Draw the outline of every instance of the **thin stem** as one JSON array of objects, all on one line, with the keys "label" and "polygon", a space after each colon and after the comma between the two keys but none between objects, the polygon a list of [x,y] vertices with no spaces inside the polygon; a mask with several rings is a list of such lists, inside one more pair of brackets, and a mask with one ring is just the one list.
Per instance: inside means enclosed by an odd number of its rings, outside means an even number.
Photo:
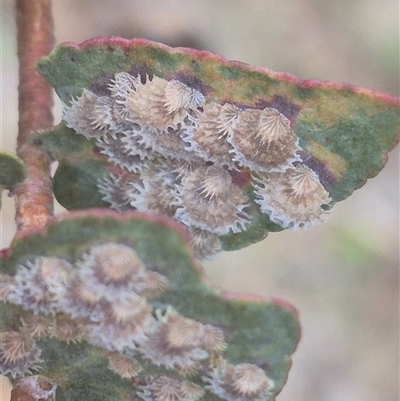
[{"label": "thin stem", "polygon": [[35,65],[40,58],[49,54],[54,44],[53,23],[51,8],[51,0],[16,0],[17,20],[17,32],[19,67],[19,126],[17,144],[17,154],[26,164],[28,171],[28,177],[24,182],[17,186],[15,193],[16,201],[16,216],[17,230],[44,226],[53,213],[53,196],[50,170],[51,164],[49,156],[43,151],[28,143],[30,135],[38,131],[51,128],[53,124],[52,107],[53,103],[51,89],[47,82],[35,71]]}]

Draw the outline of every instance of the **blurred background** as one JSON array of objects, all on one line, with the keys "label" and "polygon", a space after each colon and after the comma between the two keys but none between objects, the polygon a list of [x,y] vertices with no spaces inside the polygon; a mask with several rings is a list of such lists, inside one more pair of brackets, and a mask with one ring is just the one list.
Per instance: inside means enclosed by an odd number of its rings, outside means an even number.
[{"label": "blurred background", "polygon": [[[225,289],[281,297],[295,305],[299,312],[302,326],[302,339],[294,356],[288,382],[276,401],[399,401],[399,153],[397,148],[391,153],[388,164],[380,174],[346,200],[336,205],[327,224],[303,231],[288,231],[270,235],[265,241],[237,252],[223,253],[215,259],[204,264],[208,275],[215,284]],[[399,96],[399,5],[397,0],[115,0],[53,0],[56,43],[67,41],[81,42],[96,36],[144,37],[174,46],[185,46],[213,51],[224,57],[293,74],[303,79],[317,79],[350,83]],[[14,0],[1,0],[2,27],[2,123],[2,149],[14,152],[17,129],[17,67],[14,10]],[[14,233],[12,200],[3,194],[1,233],[2,248],[8,246]],[[55,99],[55,122],[59,121],[61,115],[59,102]],[[8,383],[3,381],[3,401],[7,400]]]}]

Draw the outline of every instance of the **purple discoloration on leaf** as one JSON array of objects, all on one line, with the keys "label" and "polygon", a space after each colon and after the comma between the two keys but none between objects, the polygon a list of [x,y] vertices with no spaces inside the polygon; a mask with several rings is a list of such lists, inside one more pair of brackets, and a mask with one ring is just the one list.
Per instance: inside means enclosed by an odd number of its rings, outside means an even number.
[{"label": "purple discoloration on leaf", "polygon": [[168,79],[166,80],[175,79],[181,81],[181,82],[190,87],[200,92],[205,96],[208,96],[212,94],[212,88],[205,83],[200,79],[196,77],[194,77],[190,72],[186,72],[182,72],[174,73],[167,77]]},{"label": "purple discoloration on leaf", "polygon": [[229,173],[232,178],[232,182],[241,188],[245,188],[250,184],[251,180],[251,176],[249,170],[245,169],[241,169],[240,171],[234,170],[229,170]]},{"label": "purple discoloration on leaf", "polygon": [[290,101],[282,96],[276,95],[271,99],[273,100],[267,102],[263,101],[257,103],[257,108],[263,109],[266,107],[270,107],[276,109],[288,119],[290,120],[292,126],[294,125],[297,117],[302,107]]},{"label": "purple discoloration on leaf", "polygon": [[[292,160],[295,166],[303,163],[317,173],[320,181],[329,192],[330,206],[344,199],[364,184],[367,179],[376,175],[385,164],[387,152],[398,142],[400,100],[388,95],[350,85],[310,80],[304,81],[289,74],[274,72],[266,68],[252,66],[234,61],[230,61],[209,52],[183,48],[171,48],[162,44],[140,39],[127,40],[118,38],[96,38],[80,44],[66,43],[60,46],[46,59],[39,64],[39,70],[53,85],[64,101],[71,94],[76,97],[85,89],[92,89],[98,94],[108,93],[107,82],[118,72],[127,72],[136,77],[140,75],[143,85],[147,74],[168,81],[175,79],[186,85],[192,90],[197,90],[205,96],[205,104],[234,105],[240,109],[240,113],[254,109],[262,110],[267,107],[276,109],[287,118],[302,151],[298,147]],[[232,148],[230,154],[236,162],[255,170],[265,168],[259,163],[246,163],[245,157],[258,156],[258,149],[250,127],[254,122],[251,111],[247,116],[250,126],[239,133],[235,127],[226,137]],[[260,226],[248,228],[239,235],[225,237],[223,248],[232,249],[242,243],[254,242],[261,239],[266,228],[260,225],[268,223],[263,216],[258,216],[257,207],[250,210],[253,214],[251,221]],[[231,173],[235,185],[247,191],[251,188],[249,170]],[[268,155],[271,159],[278,158],[279,148],[272,146]],[[211,150],[213,141],[211,136],[207,145]],[[272,163],[267,166],[264,173],[269,174]],[[242,146],[250,148],[249,152],[237,148]],[[67,64],[71,57],[76,61],[72,65]],[[237,245],[232,246],[228,244],[230,240]],[[256,240],[256,233],[262,233]],[[198,108],[201,113],[206,108]]]},{"label": "purple discoloration on leaf", "polygon": [[329,192],[335,185],[338,179],[330,171],[326,164],[311,155],[310,153],[303,151],[301,153],[304,164],[317,173],[319,177],[321,183],[325,188]]},{"label": "purple discoloration on leaf", "polygon": [[[133,386],[125,379],[107,373],[108,368],[104,361],[105,345],[125,338],[126,333],[136,335],[136,329],[130,333],[131,325],[125,325],[113,320],[108,307],[101,309],[105,316],[104,322],[93,321],[90,309],[81,308],[87,319],[75,319],[70,312],[63,312],[64,307],[71,309],[88,304],[81,299],[82,293],[69,284],[80,276],[79,285],[98,291],[98,285],[103,290],[99,308],[107,305],[109,293],[117,283],[115,276],[99,262],[95,265],[86,266],[87,256],[107,250],[107,267],[122,260],[109,252],[114,249],[138,263],[137,268],[124,270],[128,281],[139,271],[144,277],[149,271],[165,277],[169,285],[161,293],[148,298],[133,287],[119,286],[117,302],[125,299],[128,304],[132,291],[138,297],[145,297],[143,315],[134,314],[136,328],[141,325],[144,316],[156,325],[153,315],[165,317],[169,315],[188,320],[192,327],[194,322],[201,328],[212,329],[221,345],[209,350],[211,358],[201,358],[191,372],[190,380],[205,388],[204,372],[225,361],[230,364],[249,363],[261,367],[275,384],[270,397],[275,397],[286,382],[292,354],[296,349],[300,336],[300,329],[297,311],[286,302],[274,298],[270,300],[256,295],[224,292],[211,288],[201,266],[194,260],[188,246],[188,232],[180,225],[166,217],[141,213],[119,213],[103,209],[92,209],[56,216],[45,228],[21,232],[11,245],[12,253],[9,259],[4,260],[3,273],[14,274],[15,283],[19,283],[19,267],[28,258],[42,263],[47,259],[53,262],[62,263],[68,273],[59,285],[63,288],[62,297],[55,303],[49,305],[56,316],[63,315],[78,328],[86,327],[89,331],[84,344],[69,343],[67,348],[63,337],[55,335],[50,341],[44,336],[40,342],[43,362],[40,367],[40,373],[51,379],[63,378],[62,385],[65,391],[74,390],[74,399],[86,399],[101,380],[101,385],[120,394],[103,397],[97,395],[94,399],[103,401],[114,399],[125,401],[135,398],[138,385],[152,380],[152,376],[162,374],[182,379],[184,374],[173,366],[166,369],[165,360],[158,364],[153,353],[151,359],[141,358],[140,382],[132,382]],[[19,330],[21,317],[24,321],[36,308],[28,299],[25,309],[25,297],[6,304],[0,321],[6,329]],[[152,347],[150,343],[139,350],[127,340],[124,350],[139,355]],[[84,275],[87,270],[102,269],[100,276]],[[207,391],[205,398],[210,401],[218,401],[218,397]],[[85,377],[84,386],[76,386],[76,377]],[[40,295],[41,286],[33,280],[32,287]],[[111,286],[103,280],[98,280],[105,275],[112,282]],[[100,344],[98,336],[89,335],[98,331],[102,335]],[[173,349],[175,356],[180,350],[177,344]],[[73,293],[75,302],[66,301]],[[109,329],[115,336],[107,335]],[[126,393],[127,384],[130,390]]]}]

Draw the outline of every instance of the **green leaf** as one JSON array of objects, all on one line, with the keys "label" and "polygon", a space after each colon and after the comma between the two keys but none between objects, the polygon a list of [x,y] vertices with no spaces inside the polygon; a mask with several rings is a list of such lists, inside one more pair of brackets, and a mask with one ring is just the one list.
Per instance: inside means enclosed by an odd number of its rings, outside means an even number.
[{"label": "green leaf", "polygon": [[59,201],[61,205],[70,210],[83,209],[93,207],[106,207],[109,205],[102,200],[97,188],[97,180],[106,173],[103,164],[97,160],[89,159],[83,159],[74,163],[70,162],[61,162],[55,173],[53,184],[54,194]]},{"label": "green leaf", "polygon": [[[50,56],[41,60],[37,65],[38,70],[54,87],[61,100],[67,104],[74,98],[81,95],[84,89],[103,96],[110,96],[108,85],[116,72],[127,72],[135,76],[156,76],[169,81],[175,79],[199,90],[205,97],[207,101],[221,104],[230,103],[244,109],[255,109],[274,108],[288,118],[302,148],[301,157],[304,164],[317,173],[319,179],[331,198],[329,208],[348,197],[356,189],[365,184],[366,180],[376,175],[383,167],[387,159],[387,153],[398,143],[399,121],[399,99],[383,94],[345,84],[314,81],[303,81],[289,74],[273,72],[267,69],[230,61],[208,52],[182,48],[174,49],[161,44],[141,39],[126,40],[118,38],[96,38],[80,44],[67,43],[57,47]],[[259,241],[270,231],[280,231],[283,227],[270,221],[269,217],[261,213],[258,205],[251,201],[248,213],[252,219],[248,229],[239,233],[221,236],[223,249],[232,250]],[[253,199],[252,189],[248,172],[242,170],[237,177],[241,187]]]},{"label": "green leaf", "polygon": [[62,123],[50,130],[38,133],[32,136],[31,143],[43,149],[47,152],[55,159],[59,161],[59,165],[53,178],[53,186],[54,194],[59,203],[67,209],[72,210],[83,209],[97,207],[109,207],[108,203],[104,202],[98,190],[97,185],[98,180],[108,174],[106,170],[107,165],[106,158],[100,155],[92,142],[80,135],[76,135],[75,131],[67,127]]},{"label": "green leaf", "polygon": [[10,187],[18,183],[23,181],[26,177],[26,170],[25,165],[22,160],[18,157],[14,155],[3,152],[0,152],[0,186]]},{"label": "green leaf", "polygon": [[0,152],[0,208],[1,206],[1,195],[3,190],[9,189],[14,185],[25,180],[27,174],[25,165],[22,160],[18,157],[4,152]]},{"label": "green leaf", "polygon": [[[300,335],[297,314],[291,306],[277,300],[268,301],[255,297],[238,294],[220,293],[206,285],[202,269],[193,259],[187,241],[189,236],[177,223],[164,217],[135,213],[122,214],[102,209],[93,209],[59,216],[41,231],[27,232],[13,241],[7,256],[2,259],[2,272],[14,275],[18,265],[39,256],[64,258],[78,268],[75,263],[82,259],[82,255],[95,245],[110,242],[132,247],[143,262],[168,278],[170,285],[166,291],[150,300],[154,309],[165,310],[170,306],[185,317],[223,329],[228,345],[223,355],[231,364],[250,363],[260,366],[275,383],[270,399],[272,400],[285,384],[290,366],[290,356],[295,351]],[[154,365],[139,356],[137,358],[144,368],[135,381],[125,380],[109,370],[105,350],[84,341],[76,343],[67,343],[56,338],[45,338],[38,341],[42,362],[38,372],[61,386],[59,393],[63,400],[74,401],[86,399],[126,401],[132,400],[144,379],[150,375],[164,374],[180,377],[176,372]],[[1,306],[3,312],[0,316],[1,330],[18,330],[21,325],[20,318],[25,318],[29,312],[14,304],[6,303]],[[203,372],[188,378],[193,382],[204,387]],[[216,401],[221,399],[207,391],[205,400]]]},{"label": "green leaf", "polygon": [[30,142],[34,145],[43,149],[48,152],[51,156],[57,160],[78,160],[84,158],[93,157],[93,144],[85,139],[83,136],[77,135],[73,130],[68,128],[62,123],[48,131],[42,132],[32,135]]}]

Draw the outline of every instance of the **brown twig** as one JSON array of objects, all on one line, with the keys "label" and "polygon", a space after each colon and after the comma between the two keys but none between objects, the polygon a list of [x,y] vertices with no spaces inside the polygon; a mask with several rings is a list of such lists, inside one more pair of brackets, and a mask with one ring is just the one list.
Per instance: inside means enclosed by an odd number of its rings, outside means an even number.
[{"label": "brown twig", "polygon": [[26,164],[28,171],[28,177],[24,182],[18,185],[15,192],[16,200],[16,216],[17,230],[43,226],[53,214],[53,196],[50,172],[50,160],[47,154],[41,150],[28,143],[31,134],[41,130],[48,129],[53,125],[52,107],[53,103],[51,89],[47,82],[35,70],[35,63],[42,57],[49,54],[54,44],[53,25],[51,10],[51,0],[16,0],[17,18],[17,32],[19,67],[19,129],[17,143],[17,154]]}]

